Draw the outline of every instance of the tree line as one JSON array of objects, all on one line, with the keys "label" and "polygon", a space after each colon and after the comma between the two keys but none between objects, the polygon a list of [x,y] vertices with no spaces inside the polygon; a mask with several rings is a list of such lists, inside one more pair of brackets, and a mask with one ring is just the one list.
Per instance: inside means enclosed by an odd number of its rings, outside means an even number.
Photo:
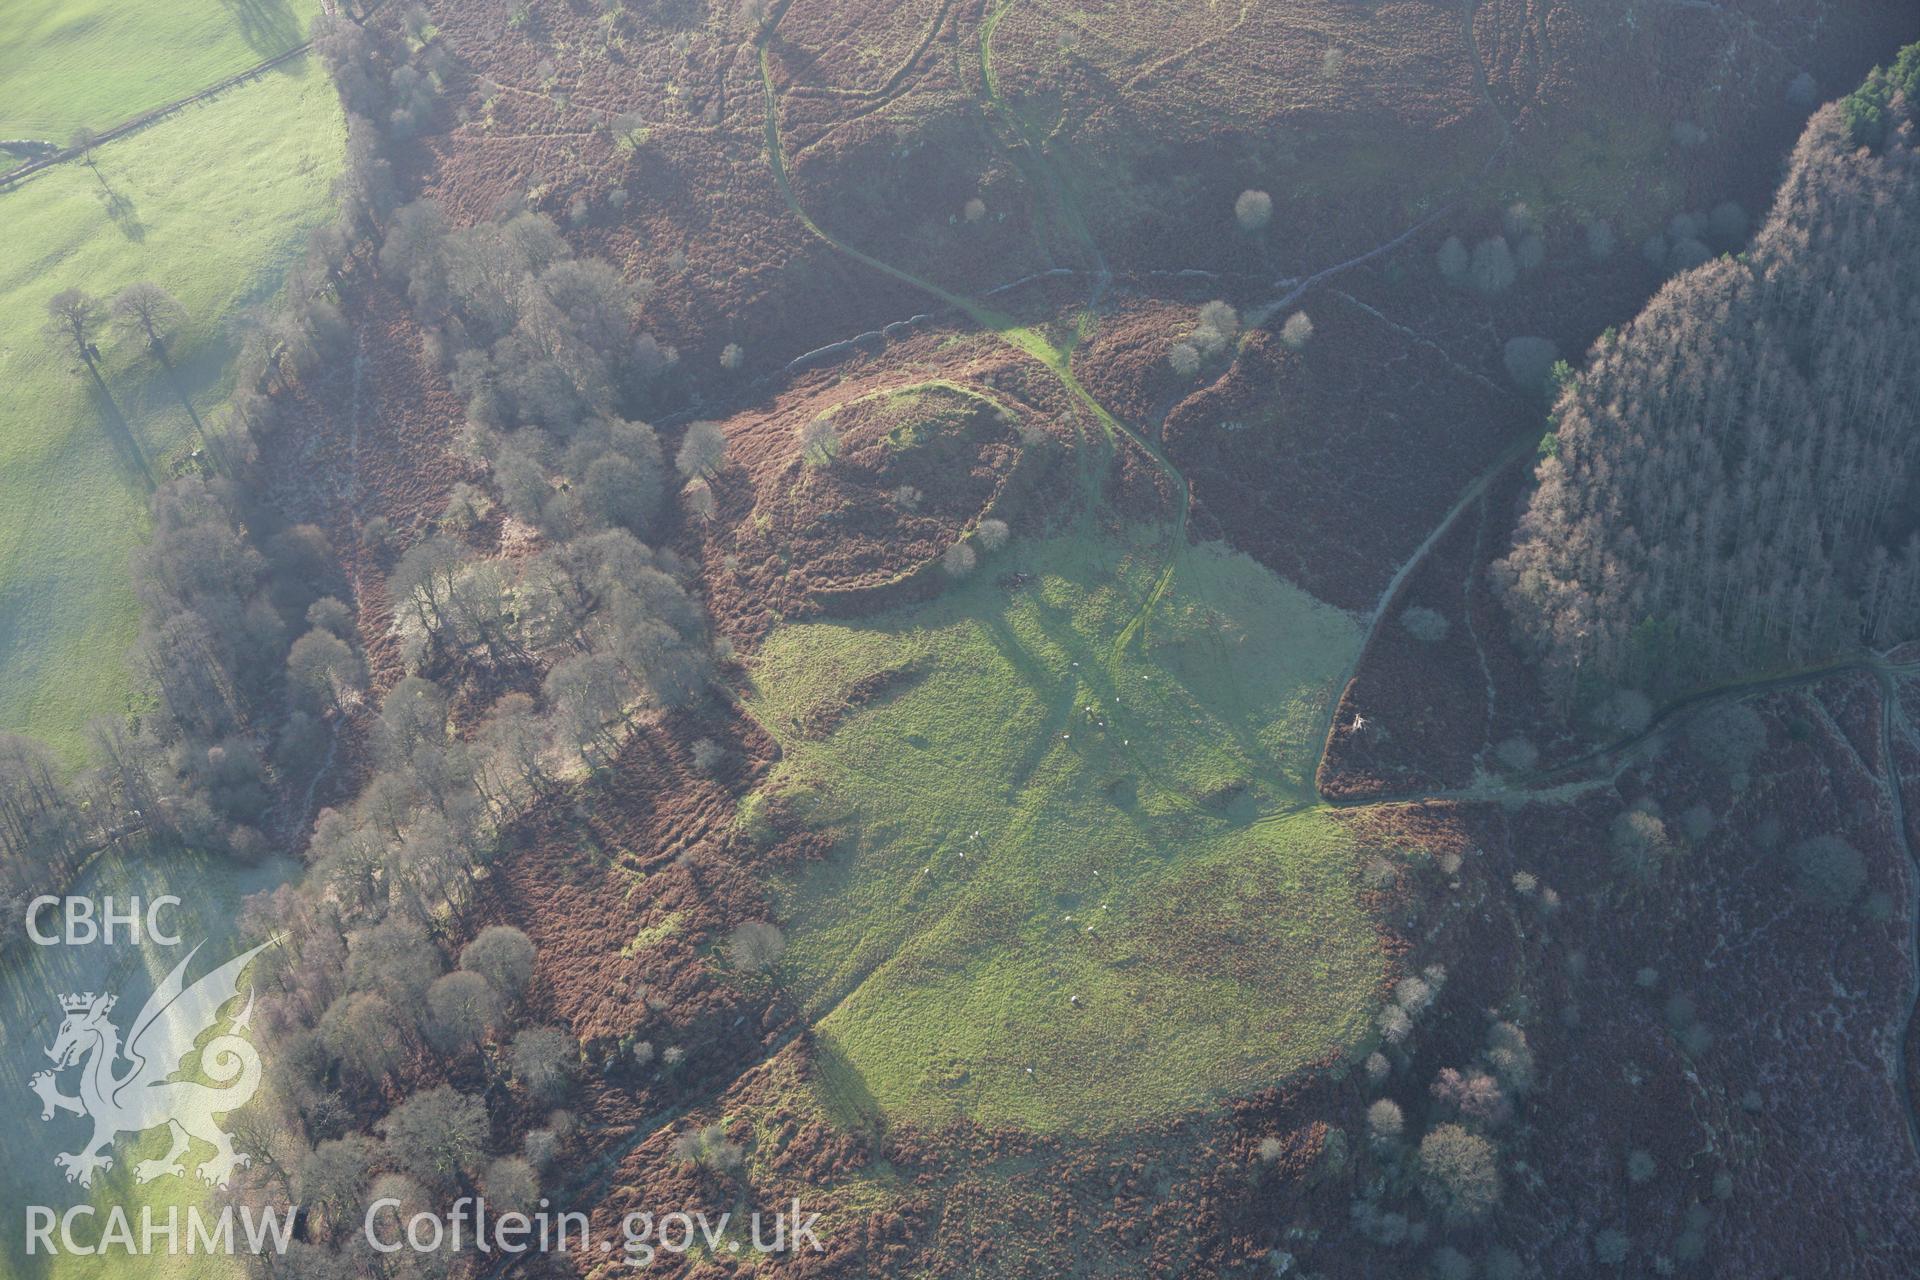
[{"label": "tree line", "polygon": [[[134,565],[142,621],[132,663],[154,696],[151,710],[95,725],[93,763],[69,782],[30,739],[0,735],[0,886],[16,910],[99,848],[178,844],[258,857],[336,751],[371,765],[356,796],[313,820],[304,881],[248,901],[242,927],[252,936],[283,936],[255,975],[274,1086],[234,1123],[255,1164],[234,1194],[300,1208],[295,1253],[257,1263],[279,1275],[448,1274],[445,1255],[369,1256],[357,1227],[366,1203],[391,1195],[410,1213],[480,1190],[499,1207],[530,1207],[573,1127],[564,1105],[584,1057],[563,1029],[539,1025],[533,944],[515,929],[481,926],[475,902],[511,821],[580,771],[609,763],[643,711],[699,697],[707,678],[706,622],[675,557],[642,541],[663,529],[673,503],[659,438],[634,415],[673,363],[671,350],[635,329],[642,293],[601,260],[576,259],[549,220],[514,206],[472,228],[454,229],[430,205],[397,206],[390,145],[430,123],[439,88],[457,69],[418,10],[387,34],[335,14],[316,18],[314,36],[351,116],[338,222],[318,230],[282,294],[243,325],[231,414],[206,426],[208,463],[155,490],[152,539]],[[406,674],[373,705],[349,586],[323,530],[283,519],[261,491],[254,463],[297,383],[350,355],[350,332],[337,304],[343,280],[373,267],[401,279],[474,418],[467,442],[492,484],[456,486],[439,520],[395,536],[388,585]],[[94,336],[109,318],[161,362],[180,313],[142,289],[112,306],[69,298],[52,331],[96,377]],[[697,484],[726,465],[724,437],[691,432],[680,470]],[[477,525],[495,503],[532,530],[511,555],[488,550]],[[644,1065],[652,1049],[634,1043],[623,1060]],[[685,1055],[671,1046],[658,1059],[668,1070]]]},{"label": "tree line", "polygon": [[[282,935],[257,1014],[275,1041],[273,1107],[256,1107],[254,1139],[273,1153],[239,1194],[300,1208],[305,1226],[295,1255],[258,1264],[280,1275],[451,1274],[465,1264],[443,1254],[374,1256],[359,1229],[372,1201],[397,1197],[406,1215],[479,1192],[501,1209],[531,1207],[574,1127],[564,1105],[587,1057],[564,1029],[540,1025],[534,947],[517,929],[482,925],[477,900],[516,818],[580,774],[608,766],[644,711],[686,703],[704,692],[709,666],[706,620],[676,557],[647,543],[672,521],[670,476],[656,432],[636,416],[673,360],[636,322],[644,293],[602,260],[577,258],[550,220],[512,204],[463,229],[430,202],[395,203],[385,150],[423,121],[393,106],[405,87],[457,73],[420,20],[409,16],[403,45],[333,16],[316,44],[334,67],[343,100],[364,126],[342,192],[344,245],[407,290],[429,344],[469,407],[464,450],[488,469],[487,485],[456,485],[436,522],[396,537],[387,585],[405,675],[372,705],[349,610],[327,596],[313,602],[285,663],[291,715],[362,726],[372,766],[352,802],[323,810],[312,825],[305,880],[249,901],[245,929],[254,936]],[[725,445],[698,432],[682,471],[696,481],[725,465]],[[522,528],[509,553],[479,533],[495,506]],[[631,1045],[614,1065],[647,1065],[652,1046]],[[658,1059],[669,1070],[683,1054],[671,1046]]]},{"label": "tree line", "polygon": [[[1747,252],[1714,260],[1671,281],[1624,332],[1603,334],[1579,375],[1562,377],[1531,500],[1495,577],[1518,633],[1541,656],[1549,683],[1564,706],[1611,685],[1669,690],[1753,670],[1819,661],[1860,643],[1884,647],[1920,633],[1920,492],[1914,468],[1920,400],[1920,252],[1920,163],[1911,102],[1894,93],[1878,149],[1859,147],[1847,108],[1835,103],[1815,114],[1800,140],[1768,219]],[[1910,49],[1900,65],[1920,64]]]},{"label": "tree line", "polygon": [[[50,301],[48,333],[103,388],[96,338],[108,319],[161,363],[199,430],[203,447],[149,497],[151,538],[133,557],[132,577],[142,620],[128,662],[137,684],[153,695],[151,706],[132,715],[101,717],[88,726],[88,765],[67,779],[41,745],[21,735],[0,735],[0,913],[14,921],[32,896],[63,883],[87,857],[110,847],[136,853],[155,847],[192,847],[251,860],[265,853],[276,778],[306,776],[325,749],[326,731],[304,707],[289,704],[285,671],[291,640],[313,615],[342,611],[334,552],[317,526],[287,522],[250,482],[257,434],[270,428],[275,407],[268,391],[340,352],[346,327],[326,295],[339,265],[333,237],[322,231],[278,300],[245,320],[232,411],[223,421],[203,421],[172,376],[168,346],[188,321],[184,308],[158,287],[141,282],[123,289],[109,308],[81,287],[65,289]],[[16,943],[21,931],[8,928],[0,947]]]}]

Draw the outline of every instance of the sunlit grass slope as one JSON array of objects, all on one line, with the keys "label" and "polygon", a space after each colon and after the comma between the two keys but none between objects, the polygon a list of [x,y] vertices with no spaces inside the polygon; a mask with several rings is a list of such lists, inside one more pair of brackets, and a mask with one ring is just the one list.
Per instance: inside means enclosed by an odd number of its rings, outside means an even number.
[{"label": "sunlit grass slope", "polygon": [[[931,604],[869,620],[786,626],[768,639],[755,668],[751,710],[781,738],[787,755],[769,785],[849,832],[833,858],[792,878],[781,904],[791,943],[781,973],[818,1024],[828,1082],[840,1105],[930,1125],[960,1114],[986,1124],[1093,1132],[1120,1128],[1274,1081],[1360,1036],[1381,967],[1375,930],[1356,898],[1344,834],[1311,805],[1310,783],[1322,713],[1360,637],[1356,622],[1217,545],[1183,550],[1170,592],[1122,645],[1163,568],[1164,540],[1133,547],[1065,536],[989,556],[976,576]],[[861,681],[885,691],[835,722],[830,711]],[[1034,575],[1017,589],[999,585],[1015,570]]]},{"label": "sunlit grass slope", "polygon": [[33,138],[64,143],[76,127],[102,129],[199,90],[300,44],[320,0],[8,0],[0,6],[0,139]]}]

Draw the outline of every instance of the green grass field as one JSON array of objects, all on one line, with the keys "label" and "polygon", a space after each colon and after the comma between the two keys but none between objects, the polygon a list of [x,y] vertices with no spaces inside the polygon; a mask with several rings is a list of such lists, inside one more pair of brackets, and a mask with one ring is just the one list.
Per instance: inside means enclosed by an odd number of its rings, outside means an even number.
[{"label": "green grass field", "polygon": [[225,326],[239,308],[270,296],[304,249],[307,233],[331,214],[330,184],[341,163],[345,126],[331,83],[316,64],[305,58],[96,150],[97,170],[69,161],[0,195],[7,250],[0,260],[0,521],[0,727],[32,733],[77,762],[87,719],[126,706],[129,685],[123,658],[137,628],[128,557],[143,535],[149,480],[166,478],[168,457],[189,443],[193,427],[165,381],[132,344],[102,343],[110,390],[127,425],[114,426],[88,385],[42,337],[46,299],[76,285],[106,296],[132,281],[153,280],[181,299],[193,321],[174,351],[183,381],[204,417],[229,390],[231,345]]},{"label": "green grass field", "polygon": [[0,7],[0,139],[33,138],[65,143],[72,131],[82,126],[100,130],[196,91],[303,42],[308,21],[320,10],[319,0],[9,0]]},{"label": "green grass field", "polygon": [[[1144,529],[1138,548],[1073,536],[1005,550],[935,603],[869,620],[787,626],[770,636],[756,664],[750,710],[782,740],[786,758],[768,785],[850,830],[835,856],[786,883],[779,906],[790,944],[780,973],[818,1024],[826,1090],[845,1121],[873,1113],[929,1125],[962,1113],[984,1124],[1108,1132],[1272,1082],[1363,1035],[1381,965],[1375,930],[1354,895],[1346,837],[1310,800],[1321,715],[1361,635],[1356,622],[1219,546],[1189,547],[1143,628],[1141,606],[1160,580],[1165,541]],[[801,734],[856,681],[891,669],[902,673],[883,694],[816,739]],[[1017,568],[1036,578],[1010,592],[993,579]]]}]

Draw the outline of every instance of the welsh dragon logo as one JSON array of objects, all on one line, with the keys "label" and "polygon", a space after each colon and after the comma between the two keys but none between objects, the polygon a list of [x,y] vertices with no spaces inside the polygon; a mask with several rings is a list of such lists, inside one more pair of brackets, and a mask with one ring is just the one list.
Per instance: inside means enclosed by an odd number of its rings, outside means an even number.
[{"label": "welsh dragon logo", "polygon": [[[275,940],[250,950],[186,987],[182,977],[199,948],[195,947],[156,988],[130,1026],[123,1046],[120,1031],[109,1018],[117,998],[110,994],[79,993],[60,998],[65,1017],[48,1055],[56,1066],[33,1076],[29,1086],[42,1098],[42,1120],[50,1120],[60,1110],[92,1119],[92,1137],[76,1151],[54,1156],[69,1181],[90,1188],[96,1171],[113,1167],[112,1144],[120,1134],[139,1134],[164,1125],[171,1129],[171,1146],[163,1158],[136,1163],[133,1174],[139,1183],[186,1173],[181,1160],[194,1138],[214,1147],[213,1156],[198,1163],[198,1176],[212,1186],[225,1187],[235,1169],[250,1164],[250,1156],[236,1150],[216,1119],[251,1101],[261,1081],[261,1063],[255,1048],[245,1037],[253,1010],[252,993],[224,1031],[199,1050],[199,1073],[215,1083],[176,1079],[201,1036],[218,1023],[220,1010],[237,995],[238,980],[248,963]],[[79,1066],[78,1097],[61,1093],[58,1074]]]}]

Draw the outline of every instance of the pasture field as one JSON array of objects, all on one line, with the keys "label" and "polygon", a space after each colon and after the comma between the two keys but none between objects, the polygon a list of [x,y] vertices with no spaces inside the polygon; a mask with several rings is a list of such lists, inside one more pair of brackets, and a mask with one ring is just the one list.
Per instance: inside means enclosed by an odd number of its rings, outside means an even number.
[{"label": "pasture field", "polygon": [[63,144],[80,127],[100,130],[182,97],[301,44],[312,16],[320,11],[319,0],[10,0],[0,7],[0,139],[42,139]]},{"label": "pasture field", "polygon": [[101,404],[86,378],[42,336],[46,300],[64,288],[81,287],[104,297],[137,280],[157,283],[180,299],[191,319],[172,350],[182,383],[203,417],[217,409],[230,386],[234,320],[242,309],[271,295],[303,251],[309,231],[332,215],[331,182],[341,163],[345,125],[332,85],[317,64],[306,57],[93,151],[93,163],[66,162],[0,194],[0,223],[7,228],[7,250],[0,262],[0,485],[0,727],[31,733],[77,763],[88,718],[125,707],[129,691],[124,656],[138,624],[127,564],[145,529],[147,491],[191,439],[191,422],[158,367],[133,344],[102,339],[104,372],[114,405]]},{"label": "pasture field", "polygon": [[778,905],[791,942],[781,972],[817,1029],[830,1094],[848,1122],[862,1111],[931,1126],[960,1114],[986,1124],[1092,1133],[1117,1131],[1270,1083],[1361,1038],[1383,968],[1375,930],[1356,895],[1349,841],[1310,798],[1320,720],[1361,634],[1355,621],[1217,544],[1186,548],[1163,589],[1163,539],[1131,546],[1085,535],[1014,546],[986,558],[975,577],[928,605],[858,621],[792,625],[772,633],[758,657],[749,709],[781,739],[786,757],[767,790],[850,832],[832,857],[785,882]]}]

